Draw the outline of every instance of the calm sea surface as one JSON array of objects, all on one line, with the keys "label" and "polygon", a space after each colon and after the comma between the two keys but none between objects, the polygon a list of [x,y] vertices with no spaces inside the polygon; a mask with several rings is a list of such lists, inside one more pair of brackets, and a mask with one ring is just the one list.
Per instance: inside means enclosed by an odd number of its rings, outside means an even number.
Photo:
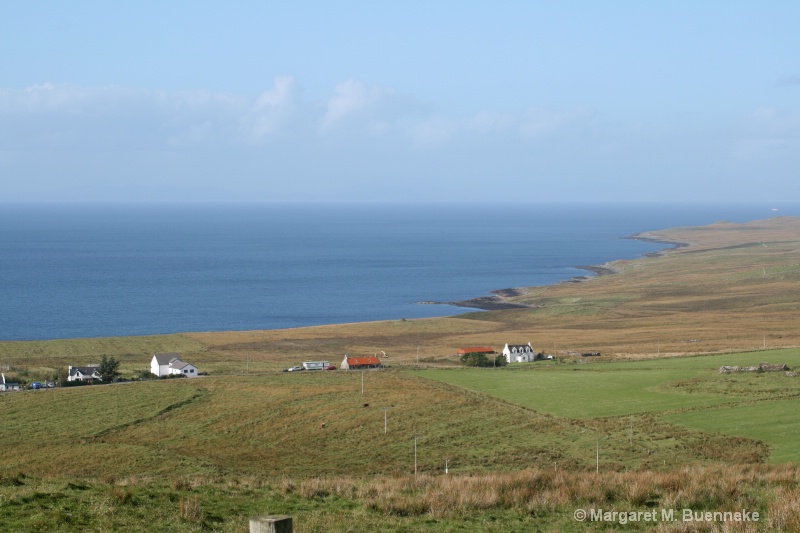
[{"label": "calm sea surface", "polygon": [[636,257],[664,247],[622,238],[634,233],[677,226],[705,224],[720,220],[743,221],[800,213],[800,207],[764,205],[684,206],[656,205],[548,206],[526,205],[455,206],[191,205],[38,205],[0,204],[0,340],[19,340],[282,328],[349,322],[453,315],[469,310],[445,305],[421,305],[419,301],[456,301],[487,295],[492,289],[549,284],[587,273],[574,267]]}]

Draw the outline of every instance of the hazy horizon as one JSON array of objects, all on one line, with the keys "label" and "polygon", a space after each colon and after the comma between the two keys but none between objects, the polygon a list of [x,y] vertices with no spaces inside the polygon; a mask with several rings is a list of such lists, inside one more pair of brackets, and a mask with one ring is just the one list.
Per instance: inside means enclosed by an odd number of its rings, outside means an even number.
[{"label": "hazy horizon", "polygon": [[800,196],[800,69],[792,51],[800,48],[800,4],[787,1],[764,3],[732,1],[652,3],[571,1],[487,3],[442,1],[423,5],[303,2],[281,5],[244,1],[229,5],[186,2],[96,4],[47,2],[8,5],[0,27],[7,45],[0,52],[0,201],[139,202],[176,201],[371,203],[394,202],[501,203],[608,202],[773,203]]}]

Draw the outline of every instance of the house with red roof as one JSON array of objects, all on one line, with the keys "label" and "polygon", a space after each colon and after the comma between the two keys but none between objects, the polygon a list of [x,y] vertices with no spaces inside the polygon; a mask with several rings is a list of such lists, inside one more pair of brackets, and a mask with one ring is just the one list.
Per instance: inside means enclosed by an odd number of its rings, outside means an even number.
[{"label": "house with red roof", "polygon": [[346,355],[341,365],[341,369],[346,370],[358,370],[383,368],[383,366],[380,359],[376,356],[356,357],[351,357]]}]

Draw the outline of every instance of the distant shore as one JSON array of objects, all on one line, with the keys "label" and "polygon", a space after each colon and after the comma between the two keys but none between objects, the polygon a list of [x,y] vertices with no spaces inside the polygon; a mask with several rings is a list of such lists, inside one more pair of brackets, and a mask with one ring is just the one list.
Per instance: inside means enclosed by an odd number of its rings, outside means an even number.
[{"label": "distant shore", "polygon": [[[491,296],[483,296],[461,301],[451,301],[447,302],[437,301],[421,301],[420,304],[431,305],[446,305],[483,310],[487,311],[531,308],[535,306],[510,302],[509,298],[524,294],[524,288],[507,288],[490,291]],[[669,247],[662,250],[643,254],[644,257],[656,257],[662,254],[666,249],[677,249],[690,246],[690,243],[674,241],[651,236],[650,232],[644,232],[631,235],[623,238],[643,242],[667,245]],[[606,265],[588,265],[576,266],[575,268],[592,272],[595,276],[574,276],[558,283],[578,283],[594,277],[616,273],[617,269]]]}]

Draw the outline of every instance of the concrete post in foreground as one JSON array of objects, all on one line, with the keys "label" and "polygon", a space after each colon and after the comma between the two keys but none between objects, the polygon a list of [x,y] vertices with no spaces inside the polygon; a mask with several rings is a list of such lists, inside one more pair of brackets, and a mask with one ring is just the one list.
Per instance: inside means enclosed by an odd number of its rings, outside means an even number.
[{"label": "concrete post in foreground", "polygon": [[249,522],[250,533],[292,533],[293,529],[292,520],[292,516],[260,516],[251,518]]}]

